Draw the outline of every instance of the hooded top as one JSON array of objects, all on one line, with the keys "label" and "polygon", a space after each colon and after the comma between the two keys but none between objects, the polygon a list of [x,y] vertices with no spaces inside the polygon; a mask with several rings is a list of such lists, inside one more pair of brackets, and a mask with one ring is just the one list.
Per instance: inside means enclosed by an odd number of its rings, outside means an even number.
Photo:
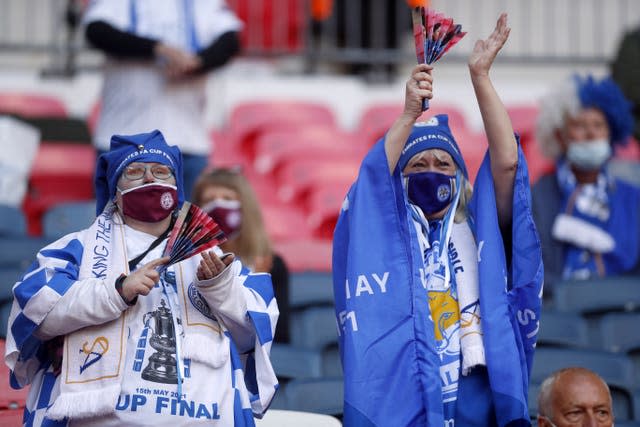
[{"label": "hooded top", "polygon": [[401,153],[398,164],[402,172],[411,158],[418,153],[430,149],[440,149],[450,154],[458,167],[462,172],[468,181],[468,175],[465,163],[463,159],[462,154],[448,125],[448,115],[444,114],[432,116],[427,122],[418,122],[414,124],[413,129]]},{"label": "hooded top", "polygon": [[178,147],[168,145],[160,131],[156,130],[151,132],[132,135],[113,135],[110,144],[110,150],[99,157],[97,163],[94,183],[96,198],[96,216],[101,213],[110,200],[114,199],[117,186],[117,182],[124,168],[133,162],[153,162],[163,164],[172,168],[176,182],[178,197],[178,208],[184,201],[184,196],[181,153]]}]

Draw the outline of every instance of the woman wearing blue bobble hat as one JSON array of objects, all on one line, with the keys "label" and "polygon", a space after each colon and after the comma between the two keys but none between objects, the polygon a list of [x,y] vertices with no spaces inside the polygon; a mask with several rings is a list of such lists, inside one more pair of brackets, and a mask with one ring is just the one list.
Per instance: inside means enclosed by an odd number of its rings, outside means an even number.
[{"label": "woman wearing blue bobble hat", "polygon": [[364,158],[357,179],[346,196],[334,234],[333,268],[334,290],[345,386],[344,424],[350,426],[530,426],[527,404],[527,387],[536,338],[543,270],[539,243],[530,209],[529,180],[525,161],[505,109],[489,78],[490,66],[507,39],[510,30],[503,13],[489,39],[477,41],[467,64],[489,142],[489,148],[472,189],[461,151],[444,114],[419,123],[423,100],[432,98],[432,67],[423,64],[415,67],[406,85],[404,110],[386,134]]},{"label": "woman wearing blue bobble hat", "polygon": [[67,235],[38,251],[37,259],[13,289],[14,301],[9,320],[5,359],[11,370],[11,385],[16,388],[30,386],[23,423],[34,426],[199,425],[226,427],[254,426],[253,413],[260,417],[269,406],[278,384],[268,357],[278,315],[269,274],[253,275],[233,256],[225,256],[217,246],[168,266],[169,257],[162,257],[178,209],[184,202],[181,150],[168,144],[158,130],[148,133],[112,136],[110,150],[100,156],[96,170],[97,218],[88,228]]},{"label": "woman wearing blue bobble hat", "polygon": [[611,174],[608,167],[615,147],[627,143],[633,128],[631,105],[610,77],[599,79],[575,75],[564,81],[542,100],[537,125],[537,139],[544,154],[555,161],[557,170],[540,178],[532,190],[534,217],[540,233],[544,256],[546,283],[550,285],[548,295],[552,293],[554,283],[563,280],[578,280],[631,273],[640,275],[640,190]]}]

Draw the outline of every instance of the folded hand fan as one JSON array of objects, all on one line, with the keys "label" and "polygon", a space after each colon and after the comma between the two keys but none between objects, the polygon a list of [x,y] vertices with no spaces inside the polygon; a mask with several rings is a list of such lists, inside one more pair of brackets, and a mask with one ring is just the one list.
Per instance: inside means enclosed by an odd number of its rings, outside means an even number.
[{"label": "folded hand fan", "polygon": [[[452,18],[445,17],[442,13],[438,13],[428,8],[420,6],[412,8],[412,18],[416,55],[418,63],[422,63],[431,64],[439,60],[451,47],[459,42],[466,33],[461,30],[461,25],[455,24]],[[423,111],[429,108],[428,99],[423,99]]]}]

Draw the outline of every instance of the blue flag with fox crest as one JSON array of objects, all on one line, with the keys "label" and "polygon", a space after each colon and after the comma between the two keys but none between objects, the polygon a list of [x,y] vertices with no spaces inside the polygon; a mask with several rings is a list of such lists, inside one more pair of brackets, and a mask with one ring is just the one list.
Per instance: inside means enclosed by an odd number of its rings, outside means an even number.
[{"label": "blue flag with fox crest", "polygon": [[[404,193],[400,168],[389,174],[383,139],[376,144],[363,161],[358,177],[344,201],[334,235],[333,260],[333,281],[344,378],[344,426],[419,426],[440,427],[445,426],[439,356],[435,347],[434,324],[430,317],[427,294],[419,274],[423,263],[416,233]],[[522,151],[518,147],[519,161],[514,186],[510,265],[508,265],[497,216],[494,190],[488,154],[486,155],[476,179],[474,195],[469,205],[470,223],[477,241],[480,305],[487,367],[475,367],[469,376],[459,376],[457,404],[455,426],[530,426],[527,402],[527,391],[537,333],[542,290],[543,270],[540,245],[531,214],[528,171]]]}]

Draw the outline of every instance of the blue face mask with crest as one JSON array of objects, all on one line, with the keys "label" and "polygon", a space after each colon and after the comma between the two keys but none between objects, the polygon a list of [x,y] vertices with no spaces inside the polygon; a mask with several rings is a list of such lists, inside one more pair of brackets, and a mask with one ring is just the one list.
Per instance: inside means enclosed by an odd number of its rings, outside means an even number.
[{"label": "blue face mask with crest", "polygon": [[451,203],[454,197],[454,192],[456,176],[451,176],[436,172],[420,172],[407,175],[407,193],[410,202],[420,207],[425,216],[428,216],[443,210]]}]

